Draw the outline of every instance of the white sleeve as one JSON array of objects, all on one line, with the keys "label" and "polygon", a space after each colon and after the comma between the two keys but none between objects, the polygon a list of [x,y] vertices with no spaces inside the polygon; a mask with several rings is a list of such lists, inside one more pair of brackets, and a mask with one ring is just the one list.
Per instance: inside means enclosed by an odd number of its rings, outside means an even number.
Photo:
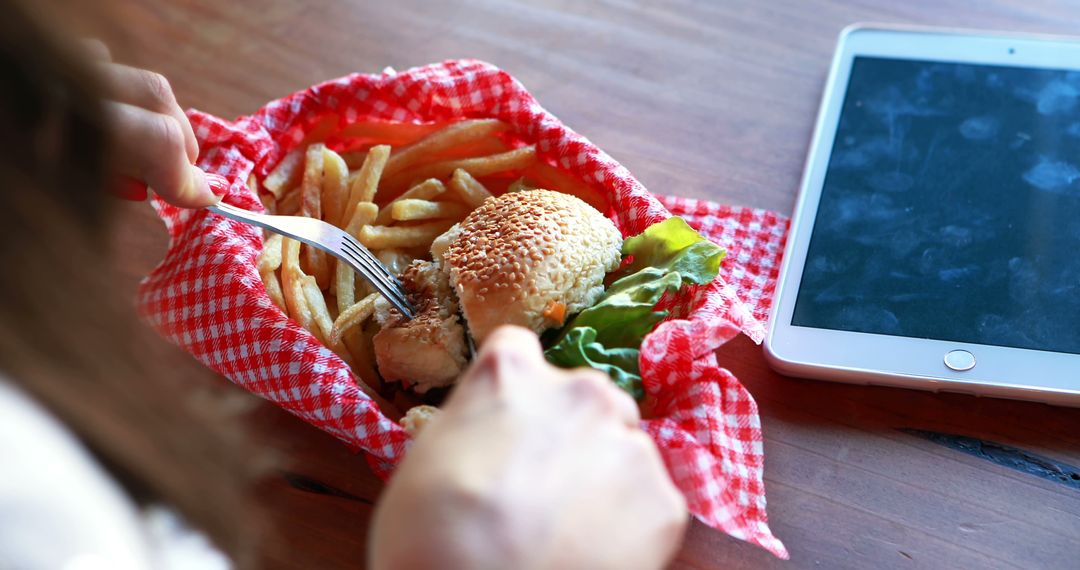
[{"label": "white sleeve", "polygon": [[75,437],[36,403],[0,377],[0,568],[148,569],[153,567],[143,523],[135,504],[95,461]]}]

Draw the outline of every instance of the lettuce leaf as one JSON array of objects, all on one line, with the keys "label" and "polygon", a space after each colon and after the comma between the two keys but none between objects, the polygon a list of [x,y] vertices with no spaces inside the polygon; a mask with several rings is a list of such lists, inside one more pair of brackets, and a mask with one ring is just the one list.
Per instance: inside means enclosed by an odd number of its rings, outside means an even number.
[{"label": "lettuce leaf", "polygon": [[629,393],[636,399],[641,399],[645,395],[639,371],[639,350],[631,348],[607,348],[596,341],[596,330],[590,327],[575,327],[566,334],[556,347],[545,353],[550,363],[563,368],[590,367],[607,373],[618,386]]},{"label": "lettuce leaf", "polygon": [[630,258],[630,263],[615,273],[615,279],[596,304],[582,311],[572,318],[544,354],[551,364],[565,368],[588,366],[605,372],[621,387],[637,399],[644,397],[638,366],[639,349],[643,338],[669,313],[653,309],[665,294],[673,294],[685,285],[703,285],[711,282],[717,274],[726,251],[695,232],[682,218],[673,217],[649,227],[640,235],[624,240],[622,255]]},{"label": "lettuce leaf", "polygon": [[643,233],[625,240],[622,250],[623,256],[632,256],[631,264],[621,271],[626,274],[650,267],[679,274],[686,284],[691,283],[701,285],[709,283],[716,277],[725,254],[724,249],[704,238],[689,226],[682,218],[673,217],[664,221],[651,225]]}]

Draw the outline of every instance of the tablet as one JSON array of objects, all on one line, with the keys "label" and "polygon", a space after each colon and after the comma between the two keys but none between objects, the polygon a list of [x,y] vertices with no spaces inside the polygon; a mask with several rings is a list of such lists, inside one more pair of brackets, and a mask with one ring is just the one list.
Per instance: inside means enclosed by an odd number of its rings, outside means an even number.
[{"label": "tablet", "polygon": [[856,26],[842,32],[818,116],[783,263],[765,349],[772,367],[789,375],[1080,405],[1080,42],[1071,39],[915,29]]}]

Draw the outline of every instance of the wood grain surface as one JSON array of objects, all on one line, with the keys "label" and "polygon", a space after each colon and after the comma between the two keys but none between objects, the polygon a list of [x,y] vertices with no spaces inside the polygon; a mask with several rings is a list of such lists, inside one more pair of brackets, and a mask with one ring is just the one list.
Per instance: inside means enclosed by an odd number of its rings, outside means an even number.
[{"label": "wood grain surface", "polygon": [[[790,212],[836,34],[855,21],[913,23],[1066,34],[1080,30],[1080,11],[1076,2],[941,1],[604,1],[348,2],[171,0],[112,0],[94,3],[53,0],[83,33],[106,37],[119,60],[167,74],[182,104],[227,117],[251,112],[269,100],[345,73],[407,67],[450,58],[475,57],[495,63],[518,77],[546,107],[620,161],[653,191]],[[1080,554],[1080,491],[1077,486],[1019,471],[900,429],[926,430],[990,441],[1071,465],[1080,465],[1080,411],[1037,404],[789,379],[769,371],[757,346],[742,338],[720,349],[721,362],[740,377],[760,404],[765,437],[769,524],[791,551],[790,563],[696,523],[672,568],[1076,568]],[[262,557],[267,568],[355,568],[363,566],[368,518],[381,486],[363,461],[327,435],[261,402],[246,420],[254,435],[288,462],[257,489],[279,532]],[[165,234],[145,203],[121,207],[116,249],[131,286],[162,257]]]}]

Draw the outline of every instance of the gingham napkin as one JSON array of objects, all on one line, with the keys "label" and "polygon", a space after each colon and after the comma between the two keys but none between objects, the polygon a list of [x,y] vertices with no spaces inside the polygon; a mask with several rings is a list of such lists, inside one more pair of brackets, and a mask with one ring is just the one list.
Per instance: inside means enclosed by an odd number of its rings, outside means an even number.
[{"label": "gingham napkin", "polygon": [[[761,341],[788,221],[772,212],[650,194],[623,166],[543,109],[518,81],[492,65],[468,59],[375,75],[356,74],[325,83],[272,102],[252,115],[229,121],[195,111],[188,112],[203,152],[198,165],[231,181],[227,202],[258,211],[262,206],[246,182],[252,171],[262,177],[313,128],[324,128],[328,119],[340,126],[362,119],[421,122],[492,116],[508,123],[519,140],[536,143],[538,156],[583,180],[609,197],[610,215],[626,237],[676,213],[729,251],[718,278],[711,284],[671,300],[672,315],[643,342],[640,361],[645,390],[655,401],[656,417],[642,421],[643,428],[655,439],[672,477],[686,497],[691,513],[707,524],[787,558],[785,547],[769,531],[765,510],[762,437],[756,403],[738,380],[717,363],[714,349],[740,332]],[[198,210],[180,210],[155,199],[154,206],[167,227],[172,240],[164,261],[141,283],[138,298],[139,311],[156,330],[235,383],[267,399],[365,453],[376,472],[385,477],[407,452],[408,436],[361,392],[345,363],[270,303],[255,267],[262,237],[255,228]],[[329,138],[331,148],[349,143]]]}]

